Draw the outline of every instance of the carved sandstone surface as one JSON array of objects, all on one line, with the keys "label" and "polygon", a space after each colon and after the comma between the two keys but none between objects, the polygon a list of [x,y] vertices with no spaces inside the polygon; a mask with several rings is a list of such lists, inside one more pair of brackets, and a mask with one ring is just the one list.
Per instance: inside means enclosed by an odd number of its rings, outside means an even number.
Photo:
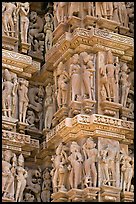
[{"label": "carved sandstone surface", "polygon": [[2,9],[2,131],[2,202],[134,202],[134,38],[134,2],[128,2],[7,2],[2,2]]}]

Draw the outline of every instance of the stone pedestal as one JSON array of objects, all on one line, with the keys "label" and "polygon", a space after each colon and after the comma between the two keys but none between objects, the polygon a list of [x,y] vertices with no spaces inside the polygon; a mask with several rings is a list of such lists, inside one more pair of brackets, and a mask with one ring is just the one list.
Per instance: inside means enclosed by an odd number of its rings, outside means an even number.
[{"label": "stone pedestal", "polygon": [[124,35],[128,33],[129,32],[129,28],[128,27],[120,26],[119,27],[119,33]]},{"label": "stone pedestal", "polygon": [[134,202],[134,193],[133,192],[129,192],[125,191],[126,192],[121,192],[121,201],[124,202]]},{"label": "stone pedestal", "polygon": [[31,138],[37,139],[41,139],[42,135],[43,135],[42,132],[41,130],[40,132],[40,130],[36,128],[34,129],[28,128],[28,125],[26,129],[28,135],[31,135],[33,137]]},{"label": "stone pedestal", "polygon": [[53,39],[53,44],[55,44],[60,37],[66,32],[68,31],[68,26],[66,26],[66,23],[60,23],[56,28],[53,33],[54,38]]},{"label": "stone pedestal", "polygon": [[131,118],[133,120],[134,119],[134,115],[130,115],[130,109],[123,107],[122,107],[120,111],[121,113],[121,117],[123,120],[127,120],[128,117],[131,121]]},{"label": "stone pedestal", "polygon": [[28,124],[27,123],[19,122],[18,121],[17,127],[18,131],[23,134],[25,134],[25,131],[28,126]]},{"label": "stone pedestal", "polygon": [[119,113],[119,109],[123,106],[121,104],[113,102],[107,101],[102,101],[101,104],[101,109],[103,110],[103,114],[106,115],[110,116],[114,116]]},{"label": "stone pedestal", "polygon": [[96,25],[97,19],[97,17],[86,15],[86,16],[83,20],[84,26],[87,30],[88,29]]},{"label": "stone pedestal", "polygon": [[69,113],[70,117],[81,113],[81,107],[82,103],[79,101],[72,101],[69,106],[70,108],[70,112]]},{"label": "stone pedestal", "polygon": [[17,38],[4,35],[2,37],[2,48],[7,49],[11,51],[15,51],[15,48],[18,42],[18,39]]},{"label": "stone pedestal", "polygon": [[81,27],[81,19],[75,16],[71,16],[73,17],[69,18],[67,22],[69,26],[69,32],[73,32],[74,30],[75,29],[79,27]]},{"label": "stone pedestal", "polygon": [[87,114],[90,114],[93,109],[94,109],[94,104],[97,102],[89,99],[84,99],[82,103],[84,112]]},{"label": "stone pedestal", "polygon": [[2,129],[3,129],[11,131],[15,131],[16,133],[16,125],[18,121],[18,119],[14,119],[16,118],[2,116]]},{"label": "stone pedestal", "polygon": [[15,202],[15,200],[13,199],[8,198],[4,197],[2,197],[2,202]]},{"label": "stone pedestal", "polygon": [[68,202],[68,197],[67,192],[60,191],[56,193],[53,193],[51,197],[53,200],[50,202]]},{"label": "stone pedestal", "polygon": [[121,24],[115,21],[111,20],[110,20],[103,18],[99,18],[97,21],[97,27],[100,28],[107,29],[113,31],[117,31],[118,30],[118,26]]},{"label": "stone pedestal", "polygon": [[54,115],[54,122],[60,122],[65,119],[68,115],[68,108],[67,107],[63,107],[59,109]]},{"label": "stone pedestal", "polygon": [[101,186],[100,196],[100,200],[98,201],[103,202],[120,202],[120,194],[121,188],[116,187],[112,186],[102,185],[104,186]]},{"label": "stone pedestal", "polygon": [[83,193],[84,191],[80,189],[74,189],[74,188],[68,191],[68,202],[83,202],[84,198],[83,197]]},{"label": "stone pedestal", "polygon": [[98,201],[98,197],[97,199],[98,196],[98,192],[100,191],[100,188],[96,187],[88,187],[84,189],[84,198],[85,202],[94,201]]},{"label": "stone pedestal", "polygon": [[28,51],[31,45],[32,44],[24,43],[22,41],[21,45],[20,50],[21,48],[21,53],[23,53],[27,54]]}]

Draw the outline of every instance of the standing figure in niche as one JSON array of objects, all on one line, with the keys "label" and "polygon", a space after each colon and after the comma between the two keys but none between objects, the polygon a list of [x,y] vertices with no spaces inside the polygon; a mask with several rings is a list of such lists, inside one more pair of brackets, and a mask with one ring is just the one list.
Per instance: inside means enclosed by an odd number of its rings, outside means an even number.
[{"label": "standing figure in niche", "polygon": [[18,91],[19,101],[19,121],[25,123],[26,115],[26,114],[27,109],[29,100],[28,98],[28,94],[27,96],[28,92],[28,86],[29,82],[26,80],[22,78],[20,78],[19,83]]},{"label": "standing figure in niche", "polygon": [[66,107],[67,102],[68,86],[69,77],[67,72],[65,71],[64,66],[62,62],[60,62],[57,68],[57,75],[59,76],[58,79],[58,90],[57,97],[58,107],[60,108],[62,107]]},{"label": "standing figure in niche", "polygon": [[91,83],[92,85],[91,79],[91,75],[90,71],[92,71],[89,69],[93,69],[93,64],[91,63],[92,61],[90,59],[91,56],[87,54],[89,53],[85,52],[82,52],[81,54],[80,52],[81,60],[82,74],[83,84],[85,88],[86,94],[90,95],[89,96],[89,100],[90,98],[92,101],[93,97],[92,94],[92,90]]},{"label": "standing figure in niche", "polygon": [[56,150],[56,155],[52,157],[53,167],[54,167],[51,172],[52,178],[53,187],[53,191],[54,193],[58,191],[59,190],[66,191],[65,185],[65,181],[66,177],[67,169],[66,165],[68,160],[67,159],[67,154],[66,154],[64,145],[61,143],[60,143]]},{"label": "standing figure in niche", "polygon": [[49,130],[51,128],[52,120],[54,112],[53,95],[52,97],[53,93],[53,85],[52,87],[51,83],[48,83],[47,87],[46,85],[46,97],[44,105],[45,109],[45,119],[44,126],[46,130]]},{"label": "standing figure in niche", "polygon": [[74,54],[72,58],[71,59],[71,63],[69,73],[70,78],[71,76],[71,87],[72,97],[72,101],[77,101],[77,98],[81,97],[81,68],[79,64],[79,56],[78,54]]},{"label": "standing figure in niche", "polygon": [[45,40],[45,48],[46,52],[51,49],[52,45],[53,37],[53,18],[52,14],[47,13],[45,16],[45,20],[46,22],[44,26]]},{"label": "standing figure in niche", "polygon": [[17,96],[18,86],[19,84],[17,79],[17,75],[15,73],[14,75],[13,80],[13,84],[12,97],[13,95],[12,100],[12,117],[15,118],[16,118],[17,104]]},{"label": "standing figure in niche", "polygon": [[73,17],[71,16],[75,16],[79,17],[80,10],[80,6],[81,2],[69,2],[70,6],[69,4],[69,12],[68,10],[69,14],[69,18]]},{"label": "standing figure in niche", "polygon": [[119,7],[119,17],[121,25],[125,27],[128,27],[129,18],[128,17],[127,9],[125,3],[126,2],[118,2],[118,7],[119,5],[118,9]]},{"label": "standing figure in niche", "polygon": [[82,165],[83,160],[82,156],[80,152],[80,146],[76,143],[78,142],[73,141],[71,144],[70,149],[70,153],[71,153],[69,157],[68,158],[69,162],[70,161],[69,171],[70,169],[69,180],[70,186],[71,188],[75,188],[77,189],[79,185],[80,183],[81,185],[82,179],[82,171],[83,163]]},{"label": "standing figure in niche", "polygon": [[117,104],[119,101],[119,78],[120,66],[118,57],[116,57],[114,62],[115,70],[115,77],[116,89],[116,93],[115,95],[116,97],[115,96],[116,100]]},{"label": "standing figure in niche", "polygon": [[98,151],[95,147],[96,145],[91,137],[89,139],[88,137],[84,145],[83,146],[83,150],[85,158],[84,165],[85,176],[86,178],[90,178],[91,182],[89,186],[87,187],[91,187],[93,184],[93,187],[96,187],[97,181],[97,172],[96,165],[98,153]]},{"label": "standing figure in niche", "polygon": [[18,158],[18,164],[16,172],[17,170],[17,186],[15,198],[16,202],[21,202],[23,198],[23,192],[26,186],[26,179],[28,174],[27,173],[27,172],[24,168],[24,158],[22,154],[20,154]]},{"label": "standing figure in niche", "polygon": [[67,12],[67,6],[68,2],[59,2],[58,5],[58,9],[59,19],[58,23],[63,22],[65,22],[67,18],[67,14],[68,10]]},{"label": "standing figure in niche", "polygon": [[108,83],[110,93],[109,97],[109,101],[115,101],[115,67],[113,63],[113,56],[110,50],[109,50],[107,54],[107,64],[104,66],[106,66],[106,70]]},{"label": "standing figure in niche", "polygon": [[119,23],[120,23],[119,14],[119,7],[118,2],[113,2],[113,20]]},{"label": "standing figure in niche", "polygon": [[27,43],[27,38],[29,23],[29,18],[27,17],[29,12],[29,4],[28,2],[22,3],[19,2],[18,5],[18,11],[20,15],[20,26],[21,30],[20,35],[21,33],[21,39],[22,43]]},{"label": "standing figure in niche", "polygon": [[7,70],[9,69],[5,69],[3,75],[3,81],[4,79],[2,86],[3,84],[2,97],[2,107],[3,115],[7,117],[11,117],[12,105],[12,93],[13,85],[11,75],[9,71]]},{"label": "standing figure in niche", "polygon": [[6,150],[3,155],[4,159],[3,157],[2,164],[2,189],[3,197],[7,197],[13,199],[14,199],[14,175],[13,177],[15,170],[14,172],[15,168],[14,170],[14,165],[11,165],[10,161],[11,162],[12,155],[13,156],[11,151],[10,150]]},{"label": "standing figure in niche", "polygon": [[42,187],[41,198],[43,202],[50,202],[51,190],[51,178],[50,173],[48,168],[47,167],[43,173],[43,182]]},{"label": "standing figure in niche", "polygon": [[2,21],[4,33],[8,36],[14,37],[15,35],[15,25],[14,25],[16,18],[16,12],[17,6],[16,8],[15,3],[11,2],[13,3],[9,2],[5,2],[3,5],[3,9],[2,7],[3,12]]},{"label": "standing figure in niche", "polygon": [[121,68],[121,75],[120,79],[121,93],[121,105],[122,103],[123,107],[126,107],[126,105],[128,94],[130,89],[131,83],[128,79],[128,75],[129,76],[127,73],[128,67],[126,64],[127,63],[124,63]]}]

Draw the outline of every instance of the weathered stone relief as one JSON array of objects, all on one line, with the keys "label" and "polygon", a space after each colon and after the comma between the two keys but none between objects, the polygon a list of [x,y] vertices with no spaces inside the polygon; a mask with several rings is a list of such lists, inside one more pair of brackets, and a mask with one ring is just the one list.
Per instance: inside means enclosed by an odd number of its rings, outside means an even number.
[{"label": "weathered stone relief", "polygon": [[50,169],[48,168],[46,168],[43,173],[43,180],[42,185],[41,198],[43,202],[50,202],[51,198],[51,192],[52,188],[51,187],[51,180]]},{"label": "weathered stone relief", "polygon": [[27,171],[24,168],[24,158],[22,154],[19,155],[17,159],[17,157],[15,153],[13,154],[11,150],[5,150],[3,154],[2,167],[2,191],[3,195],[2,195],[4,199],[7,199],[18,202],[21,202],[23,198],[23,193],[26,186]]},{"label": "weathered stone relief", "polygon": [[51,49],[53,41],[53,28],[54,30],[53,25],[53,18],[52,14],[48,13],[47,14],[46,13],[44,17],[45,19],[44,29],[45,39],[45,52],[46,52]]},{"label": "weathered stone relief", "polygon": [[24,193],[24,195],[28,193],[30,194],[29,196],[32,200],[34,195],[34,201],[37,202],[41,202],[41,179],[42,181],[41,175],[42,177],[41,173],[41,169],[39,168],[35,169],[28,169],[28,176],[26,182],[26,187]]},{"label": "weathered stone relief", "polygon": [[35,11],[31,11],[30,14],[29,18],[30,22],[29,26],[28,41],[31,45],[30,49],[28,53],[31,56],[38,57],[36,58],[43,59],[44,43],[45,38],[44,33],[44,23],[41,17],[39,17],[37,13]]},{"label": "weathered stone relief", "polygon": [[8,36],[15,37],[17,30],[15,30],[16,25],[17,21],[17,7],[15,2],[11,3],[13,2],[3,2],[2,5],[2,22],[3,30],[3,34]]},{"label": "weathered stone relief", "polygon": [[26,120],[29,125],[28,128],[32,130],[37,130],[42,131],[43,125],[43,104],[44,96],[45,92],[43,86],[41,85],[37,86],[29,86],[28,93],[29,102],[28,107],[27,114],[27,118]]}]

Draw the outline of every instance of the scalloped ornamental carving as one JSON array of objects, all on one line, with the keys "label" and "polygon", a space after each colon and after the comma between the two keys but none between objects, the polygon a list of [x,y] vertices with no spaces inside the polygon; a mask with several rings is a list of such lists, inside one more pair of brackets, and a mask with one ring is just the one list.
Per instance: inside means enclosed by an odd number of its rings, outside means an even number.
[{"label": "scalloped ornamental carving", "polygon": [[20,67],[25,67],[32,64],[32,57],[18,53],[17,52],[9,51],[2,49],[2,62],[6,62],[5,61],[9,64],[14,65]]},{"label": "scalloped ornamental carving", "polygon": [[11,141],[15,143],[22,144],[30,144],[30,136],[28,135],[26,135],[14,132],[3,130],[2,131],[2,139],[5,140]]}]

